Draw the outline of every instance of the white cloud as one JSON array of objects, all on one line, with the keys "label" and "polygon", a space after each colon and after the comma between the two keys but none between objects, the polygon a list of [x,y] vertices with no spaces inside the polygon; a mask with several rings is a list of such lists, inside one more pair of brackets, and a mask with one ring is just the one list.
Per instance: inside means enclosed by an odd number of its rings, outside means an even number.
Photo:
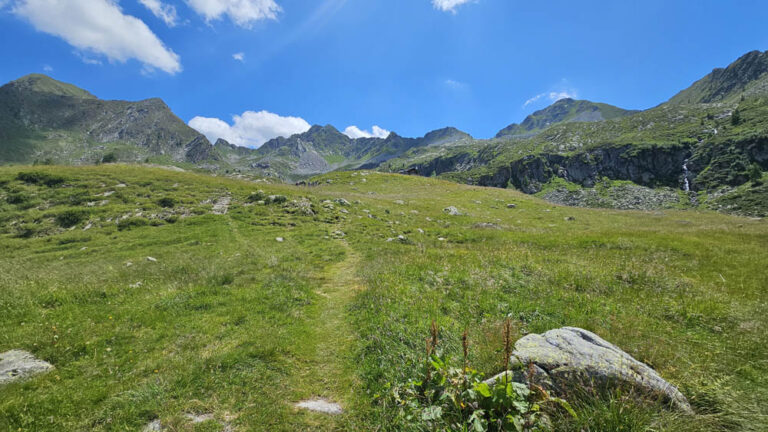
[{"label": "white cloud", "polygon": [[187,0],[189,6],[208,21],[220,19],[226,14],[233,22],[242,27],[250,28],[253,23],[260,20],[269,19],[277,19],[277,14],[283,10],[274,0]]},{"label": "white cloud", "polygon": [[526,107],[541,100],[545,100],[551,102],[555,102],[562,99],[570,98],[574,99],[578,97],[578,92],[575,90],[567,90],[563,91],[559,91],[547,92],[539,94],[529,99],[525,102],[523,106]]},{"label": "white cloud", "polygon": [[211,142],[215,142],[220,137],[233,144],[246,147],[257,148],[269,140],[280,136],[285,137],[304,132],[310,129],[310,124],[300,117],[285,117],[266,111],[255,112],[247,111],[240,115],[234,115],[232,125],[217,118],[195,117],[189,121],[189,126],[206,136]]},{"label": "white cloud", "polygon": [[343,133],[349,137],[353,139],[364,138],[386,138],[390,135],[390,131],[384,129],[376,125],[373,126],[371,131],[363,130],[354,125],[346,128]]},{"label": "white cloud", "polygon": [[174,27],[178,22],[178,15],[175,6],[166,4],[159,0],[139,0],[139,2],[152,12],[156,17],[161,19],[170,27]]},{"label": "white cloud", "polygon": [[474,0],[432,0],[433,7],[437,9],[445,12],[449,12],[455,14],[458,7],[464,4],[469,3]]},{"label": "white cloud", "polygon": [[150,30],[144,22],[132,16],[125,15],[113,0],[19,0],[14,4],[13,13],[26,19],[38,30],[61,38],[77,49],[106,56],[111,61],[124,62],[130,59],[135,59],[143,63],[145,68],[158,69],[174,75],[182,70],[178,55],[164,45],[160,39]]},{"label": "white cloud", "polygon": [[455,90],[463,90],[467,88],[467,84],[463,83],[463,82],[451,79],[446,79],[445,81],[444,79],[444,84],[448,87]]},{"label": "white cloud", "polygon": [[43,66],[43,71],[47,73],[50,73],[54,71],[53,67],[50,67],[52,66],[46,64],[46,65]]},{"label": "white cloud", "polygon": [[245,54],[243,52],[239,52],[232,55],[233,59],[242,62],[244,62],[245,58]]}]

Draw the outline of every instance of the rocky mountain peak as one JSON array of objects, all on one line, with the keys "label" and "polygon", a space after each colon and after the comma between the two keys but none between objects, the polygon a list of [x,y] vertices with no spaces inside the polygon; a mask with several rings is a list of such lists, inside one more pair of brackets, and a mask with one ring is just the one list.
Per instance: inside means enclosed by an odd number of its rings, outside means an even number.
[{"label": "rocky mountain peak", "polygon": [[92,94],[71,84],[58,81],[44,74],[30,74],[29,74],[5,85],[21,93],[33,92],[37,93],[86,99],[97,99]]},{"label": "rocky mountain peak", "polygon": [[741,97],[756,94],[768,94],[768,52],[751,51],[738,59],[725,68],[716,68],[712,72],[672,98],[668,103],[677,105],[682,104],[711,103],[732,101]]}]

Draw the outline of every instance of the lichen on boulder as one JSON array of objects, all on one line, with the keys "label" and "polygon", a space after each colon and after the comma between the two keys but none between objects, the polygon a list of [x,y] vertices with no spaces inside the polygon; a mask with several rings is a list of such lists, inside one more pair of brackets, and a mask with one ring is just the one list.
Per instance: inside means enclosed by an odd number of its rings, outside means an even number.
[{"label": "lichen on boulder", "polygon": [[[517,341],[511,357],[513,368],[512,376],[515,381],[527,383],[532,382],[554,393],[564,394],[575,387],[586,385],[602,388],[629,386],[643,393],[661,396],[663,400],[686,412],[692,412],[690,405],[684,395],[674,386],[666,381],[647,365],[638,361],[622,350],[589,331],[573,327],[566,327],[548,331],[542,334],[530,334]],[[509,373],[504,372],[488,381],[494,382]]]}]

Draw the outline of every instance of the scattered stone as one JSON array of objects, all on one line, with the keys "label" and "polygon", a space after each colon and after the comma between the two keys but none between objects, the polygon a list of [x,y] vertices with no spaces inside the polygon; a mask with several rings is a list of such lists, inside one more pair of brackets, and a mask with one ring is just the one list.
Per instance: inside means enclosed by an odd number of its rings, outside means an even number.
[{"label": "scattered stone", "polygon": [[478,223],[472,226],[475,228],[478,229],[500,229],[502,228],[498,225],[493,223]]},{"label": "scattered stone", "polygon": [[343,198],[339,198],[334,201],[339,205],[344,206],[349,206],[351,205],[350,202]]},{"label": "scattered stone", "polygon": [[84,251],[88,249],[88,247],[82,247],[80,250],[80,251]]},{"label": "scattered stone", "polygon": [[512,203],[508,203],[507,206],[508,209],[515,209],[517,207],[516,204]]},{"label": "scattered stone", "polygon": [[443,213],[444,212],[452,216],[458,216],[463,214],[454,206],[450,206],[448,207],[443,209]]},{"label": "scattered stone", "polygon": [[398,235],[397,239],[399,240],[397,241],[403,242],[407,242],[407,238],[403,235]]},{"label": "scattered stone", "polygon": [[[232,432],[233,428],[229,422],[221,422],[216,420],[214,414],[194,414],[188,413],[183,416],[190,424],[198,424],[210,421],[214,421],[223,427],[222,432]],[[163,432],[169,430],[168,427],[164,426],[160,420],[154,420],[143,429],[143,432]]]},{"label": "scattered stone", "polygon": [[[636,360],[625,352],[591,332],[576,327],[565,327],[540,334],[530,334],[518,340],[511,357],[512,364],[516,366],[511,374],[513,380],[527,384],[529,377],[536,384],[556,394],[565,394],[569,388],[584,385],[598,385],[602,387],[627,385],[646,393],[659,395],[675,406],[688,413],[693,412],[687,400],[678,389],[663,379],[650,367]],[[503,373],[488,381],[494,382],[509,373]]]},{"label": "scattered stone", "polygon": [[438,241],[446,241],[446,239],[442,237],[440,237],[439,236]]},{"label": "scattered stone", "polygon": [[575,221],[575,217],[569,216],[564,218],[565,221]]},{"label": "scattered stone", "polygon": [[280,243],[284,242],[284,238],[280,237],[276,237],[276,239],[275,240]]},{"label": "scattered stone", "polygon": [[21,350],[10,350],[0,354],[0,385],[6,384],[46,372],[54,368],[50,363],[38,359],[28,352]]},{"label": "scattered stone", "polygon": [[119,184],[118,184],[114,187],[119,188],[125,188],[126,186],[125,184],[121,183]]},{"label": "scattered stone", "polygon": [[395,200],[394,203],[398,205],[405,205],[405,202],[402,200]]},{"label": "scattered stone", "polygon": [[130,288],[135,289],[139,288],[144,284],[140,281],[129,285]]},{"label": "scattered stone", "polygon": [[420,228],[417,228],[417,232],[421,233],[419,234],[424,234],[424,230]]},{"label": "scattered stone", "polygon": [[231,201],[231,196],[223,196],[216,199],[214,203],[212,213],[218,215],[225,215],[228,211]]},{"label": "scattered stone", "polygon": [[146,259],[147,261],[155,263],[159,261],[156,258],[149,256]]},{"label": "scattered stone", "polygon": [[93,225],[90,223],[88,223],[83,229],[83,231],[86,231],[92,228]]},{"label": "scattered stone", "polygon": [[143,430],[143,432],[162,432],[164,429],[161,424],[160,420],[154,420],[146,426]]},{"label": "scattered stone", "polygon": [[388,238],[386,241],[386,242],[390,242],[394,241],[394,238]]},{"label": "scattered stone", "polygon": [[126,267],[130,267],[133,266],[133,263],[129,261],[130,262],[126,262],[125,265]]},{"label": "scattered stone", "polygon": [[343,409],[338,403],[334,403],[323,399],[313,399],[311,400],[302,401],[296,404],[296,408],[304,409],[315,412],[332,415],[338,415],[343,413]]},{"label": "scattered stone", "polygon": [[346,235],[343,231],[337,230],[335,231],[333,231],[331,235],[334,239],[341,239],[345,237]]}]

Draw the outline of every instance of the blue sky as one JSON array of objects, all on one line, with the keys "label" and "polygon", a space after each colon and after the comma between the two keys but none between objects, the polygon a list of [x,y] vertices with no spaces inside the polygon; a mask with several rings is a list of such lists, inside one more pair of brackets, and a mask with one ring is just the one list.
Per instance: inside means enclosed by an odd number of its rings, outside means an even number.
[{"label": "blue sky", "polygon": [[[631,110],[656,106],[716,67],[723,67],[750,50],[768,50],[768,3],[763,0],[524,1],[512,0],[0,0],[0,81],[6,82],[36,71],[87,89],[101,98],[136,100],[159,96],[183,119],[211,137],[220,135],[239,144],[256,146],[272,136],[302,130],[310,124],[332,124],[341,130],[353,125],[372,134],[374,126],[406,136],[418,136],[440,127],[455,126],[480,138],[491,137],[501,128],[565,95],[614,104]],[[352,135],[366,133],[350,129]]]}]

